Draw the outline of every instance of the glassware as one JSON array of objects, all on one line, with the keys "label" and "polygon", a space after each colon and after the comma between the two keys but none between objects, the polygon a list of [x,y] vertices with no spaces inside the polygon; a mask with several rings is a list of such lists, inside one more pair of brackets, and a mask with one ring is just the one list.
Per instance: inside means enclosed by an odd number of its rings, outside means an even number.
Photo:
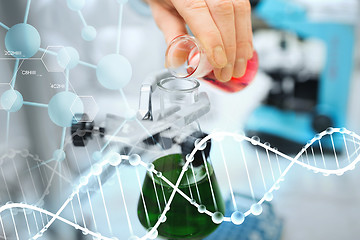
[{"label": "glassware", "polygon": [[[196,153],[192,162],[183,176],[179,185],[179,189],[193,199],[191,203],[178,193],[176,193],[170,206],[170,210],[166,214],[166,219],[163,219],[157,230],[159,236],[169,239],[202,239],[216,229],[218,225],[213,222],[211,217],[204,213],[200,213],[198,209],[195,205],[195,202],[202,206],[200,211],[206,209],[212,212],[219,212],[224,214],[225,208],[223,200],[209,156],[211,142],[208,142],[203,150]],[[171,139],[171,146],[164,150],[153,156],[154,161],[152,163],[155,169],[161,173],[161,175],[156,175],[147,171],[142,188],[142,196],[140,196],[138,204],[138,217],[142,225],[147,229],[152,228],[156,223],[164,210],[173,188],[162,180],[161,176],[166,178],[175,185],[186,161],[186,155],[191,152],[197,139],[202,138],[207,135],[201,132],[199,123],[195,120],[181,128],[175,128],[161,133],[156,140],[163,141],[166,136],[173,135],[169,132],[175,130],[175,137]],[[199,83],[194,79],[180,79],[173,77],[158,80],[157,86],[160,91],[160,110],[161,118],[167,115],[170,109],[174,109],[180,113],[182,109],[191,112],[192,105],[196,105],[201,97],[198,91]]]},{"label": "glassware", "polygon": [[157,86],[160,91],[160,110],[161,114],[165,113],[166,109],[173,107],[178,107],[183,109],[188,108],[190,104],[197,103],[199,94],[198,89],[200,85],[196,79],[191,78],[183,79],[179,79],[175,77],[169,77],[161,79],[157,82]]},{"label": "glassware", "polygon": [[231,78],[231,80],[227,82],[223,82],[217,81],[213,71],[212,65],[208,62],[207,57],[204,51],[196,38],[188,35],[181,35],[176,38],[170,43],[166,52],[165,64],[169,71],[175,76],[179,78],[185,78],[189,77],[202,79],[216,86],[222,90],[229,92],[238,92],[247,86],[254,78],[258,69],[258,56],[255,50],[253,53],[253,57],[247,62],[247,67],[245,75],[239,78]]}]

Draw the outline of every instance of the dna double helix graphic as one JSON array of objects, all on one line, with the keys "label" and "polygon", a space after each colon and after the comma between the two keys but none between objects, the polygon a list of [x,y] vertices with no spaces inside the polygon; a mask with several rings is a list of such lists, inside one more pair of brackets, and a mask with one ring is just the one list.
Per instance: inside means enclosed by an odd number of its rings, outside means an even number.
[{"label": "dna double helix graphic", "polygon": [[[113,239],[116,235],[112,227],[123,221],[127,223],[128,231],[129,239],[153,239],[157,237],[157,228],[166,221],[166,214],[170,210],[173,199],[177,193],[201,213],[207,215],[214,223],[219,224],[224,221],[231,222],[236,225],[242,224],[250,214],[257,215],[261,214],[262,210],[261,203],[273,200],[275,191],[279,189],[281,184],[292,167],[300,166],[317,174],[340,176],[353,169],[360,160],[360,136],[344,128],[330,128],[311,139],[293,158],[282,153],[268,143],[262,143],[258,137],[248,138],[242,134],[227,132],[215,132],[197,142],[193,150],[187,157],[178,179],[174,182],[170,181],[150,163],[143,161],[139,155],[135,154],[129,156],[111,152],[102,157],[100,161],[94,164],[89,172],[79,178],[71,193],[55,213],[43,209],[37,200],[34,204],[9,202],[0,207],[0,221],[4,237],[9,239],[13,236],[19,239],[28,238],[37,239],[45,233],[55,221],[60,221],[98,239]],[[224,216],[219,212],[211,211],[198,200],[195,192],[191,193],[192,197],[184,193],[184,189],[179,187],[180,183],[186,172],[192,169],[192,160],[197,151],[201,151],[210,139],[215,146],[211,156],[215,174],[224,176],[222,187],[228,188],[234,204],[234,209],[237,209],[234,197],[235,189],[242,188],[246,185],[254,200],[247,211],[241,212],[236,210],[229,216]],[[136,214],[128,207],[130,199],[138,199],[140,194],[124,190],[131,174],[138,183],[140,193],[142,190],[140,176],[142,170],[157,177],[173,189],[167,200],[161,205],[162,212],[156,223],[146,231],[141,233],[133,232],[136,224]],[[108,168],[115,168],[115,173],[110,178],[112,191],[118,190],[120,199],[116,209],[107,206],[114,196],[106,196],[106,186],[109,182],[102,182],[101,175],[106,174]],[[101,233],[97,231],[96,222],[100,222],[99,218],[106,222],[108,228]],[[21,236],[16,228],[21,221],[27,225],[28,232],[20,232],[28,237]],[[24,150],[10,153],[11,157],[16,154],[33,158],[35,157]],[[39,160],[33,160],[37,169],[50,166],[46,164],[39,164]],[[122,211],[122,219],[114,217],[114,211]],[[72,212],[68,217],[60,216],[66,211]],[[242,180],[238,182],[236,177],[243,174]],[[10,155],[2,156],[2,161]],[[91,217],[85,218],[87,211]],[[238,160],[230,161],[234,156]],[[68,219],[73,214],[74,220]],[[260,182],[263,187],[257,187]],[[31,167],[30,174],[35,168]],[[244,185],[244,179],[248,180]],[[39,193],[43,198],[43,194]]]}]

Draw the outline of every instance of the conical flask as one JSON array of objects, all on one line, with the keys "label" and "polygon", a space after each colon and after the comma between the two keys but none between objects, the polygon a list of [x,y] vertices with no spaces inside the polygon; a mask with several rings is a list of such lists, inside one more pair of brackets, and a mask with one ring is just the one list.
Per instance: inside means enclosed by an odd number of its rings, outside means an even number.
[{"label": "conical flask", "polygon": [[[161,218],[162,223],[158,226],[157,230],[158,236],[168,239],[201,239],[205,237],[215,230],[218,226],[205,211],[215,212],[222,217],[226,209],[223,200],[209,156],[211,145],[210,140],[197,151],[183,176],[179,185],[179,190],[190,198],[186,200],[181,194],[176,193],[164,218]],[[172,145],[169,149],[159,152],[153,159],[152,163],[154,167],[160,174],[154,174],[148,171],[143,182],[142,191],[138,204],[138,217],[142,225],[147,229],[151,229],[159,219],[165,208],[174,189],[161,178],[164,177],[174,185],[178,180],[185,163],[189,158],[189,154],[200,140],[207,135],[201,131],[200,125],[196,120],[192,123],[175,131],[178,133],[172,141]],[[188,109],[192,104],[196,104],[199,96],[198,91],[199,83],[194,79],[178,79],[174,77],[160,80],[157,85],[160,90],[160,104],[162,113],[166,112],[166,109],[175,108]]]}]

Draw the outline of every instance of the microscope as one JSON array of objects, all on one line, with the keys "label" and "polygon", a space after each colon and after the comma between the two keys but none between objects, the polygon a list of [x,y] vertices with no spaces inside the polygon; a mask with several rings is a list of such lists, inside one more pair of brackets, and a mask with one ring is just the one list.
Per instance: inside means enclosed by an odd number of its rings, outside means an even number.
[{"label": "microscope", "polygon": [[[282,31],[296,34],[301,40],[314,39],[320,40],[324,44],[326,52],[325,62],[321,72],[317,75],[311,74],[304,74],[304,69],[293,71],[286,69],[286,60],[281,64],[285,68],[267,69],[263,71],[273,79],[273,88],[268,95],[263,104],[254,111],[248,120],[244,130],[248,136],[259,136],[264,142],[269,142],[284,152],[291,153],[297,153],[313,136],[329,127],[347,127],[347,111],[349,90],[352,77],[355,33],[355,24],[358,19],[357,1],[334,0],[330,1],[284,0],[257,0],[252,2],[253,12],[255,16],[263,21],[269,26]],[[282,48],[286,50],[286,41],[281,41]],[[261,51],[259,55],[261,70]],[[331,149],[330,143],[325,148]],[[289,87],[289,78],[291,83]]]},{"label": "microscope", "polygon": [[[203,92],[197,93],[198,83],[196,79],[190,79],[171,81],[174,79],[168,70],[163,70],[150,74],[143,82],[140,90],[139,107],[137,112],[130,110],[124,110],[124,116],[120,116],[112,114],[107,114],[104,122],[96,127],[93,121],[87,121],[87,114],[75,114],[71,128],[71,133],[73,145],[79,147],[83,147],[96,135],[100,137],[105,145],[110,149],[124,155],[135,154],[139,155],[145,160],[152,157],[150,156],[159,151],[161,153],[169,151],[177,146],[179,151],[184,157],[192,151],[198,141],[208,135],[200,130],[198,119],[210,112],[210,102],[207,94]],[[211,147],[210,139],[205,148],[197,153],[197,159],[202,159],[199,155],[204,154],[206,158],[209,156]],[[154,100],[158,101],[160,106],[154,106]],[[185,83],[185,86],[179,86],[178,83]],[[192,89],[180,89],[180,87],[190,88]],[[201,164],[194,161],[194,165]]]}]

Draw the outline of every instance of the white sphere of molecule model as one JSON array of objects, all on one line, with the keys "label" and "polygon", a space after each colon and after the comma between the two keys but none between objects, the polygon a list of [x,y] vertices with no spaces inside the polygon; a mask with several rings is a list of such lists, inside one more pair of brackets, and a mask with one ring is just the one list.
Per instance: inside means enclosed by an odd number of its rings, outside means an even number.
[{"label": "white sphere of molecule model", "polygon": [[7,32],[5,36],[5,46],[8,51],[11,52],[11,55],[16,58],[29,58],[35,55],[38,51],[40,47],[41,41],[40,36],[37,30],[32,26],[28,24],[24,23],[20,23],[11,27]]},{"label": "white sphere of molecule model", "polygon": [[97,78],[100,84],[105,88],[113,90],[117,90],[121,89],[128,84],[131,79],[132,75],[132,68],[130,63],[127,58],[121,55],[117,54],[111,54],[106,56],[101,59],[97,66],[96,73]]}]

